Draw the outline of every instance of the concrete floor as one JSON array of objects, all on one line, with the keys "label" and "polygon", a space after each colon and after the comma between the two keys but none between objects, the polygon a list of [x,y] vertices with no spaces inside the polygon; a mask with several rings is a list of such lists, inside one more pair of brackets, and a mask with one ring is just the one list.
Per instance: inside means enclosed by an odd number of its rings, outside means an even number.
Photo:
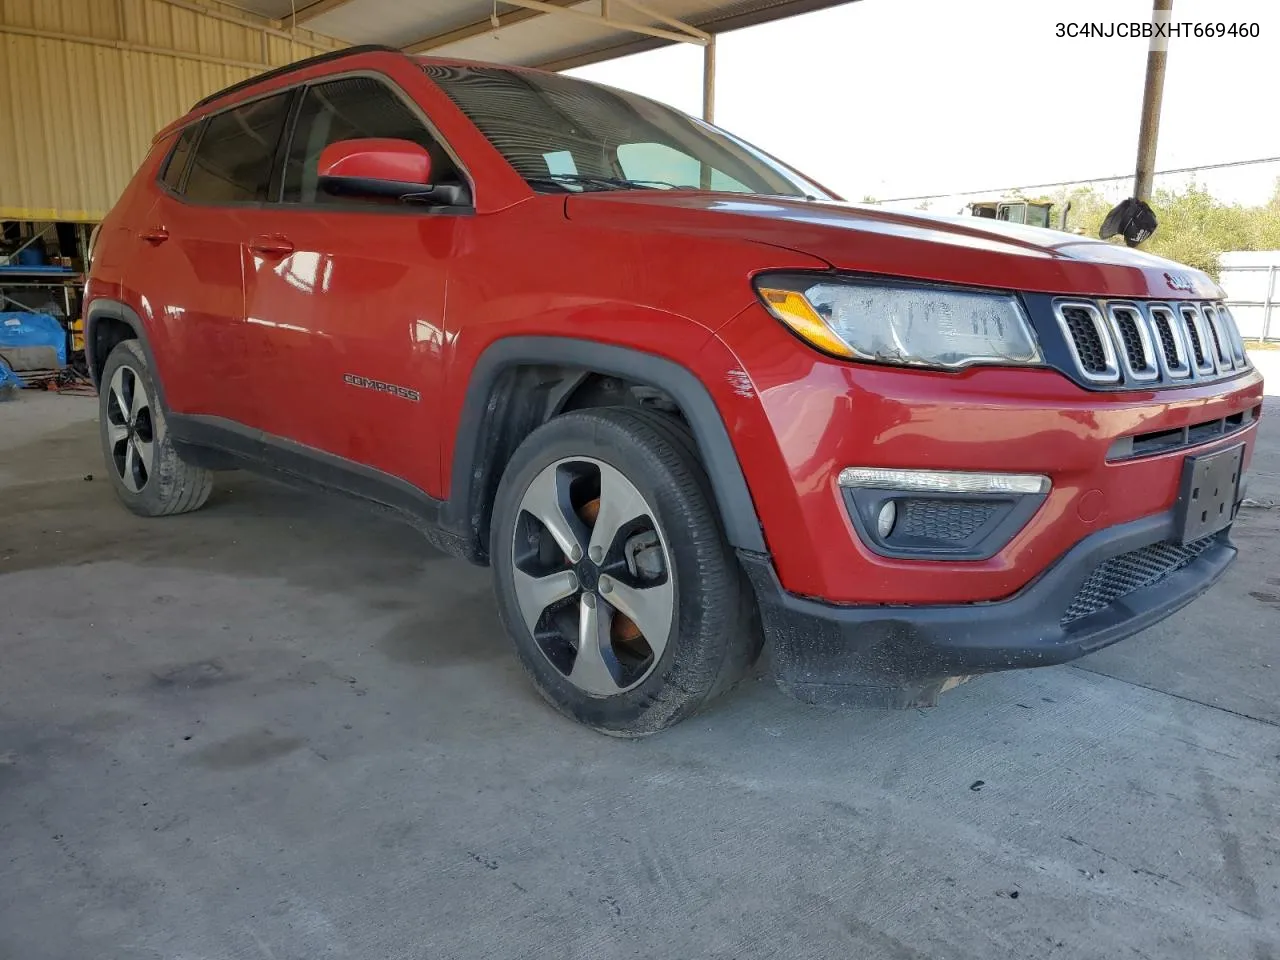
[{"label": "concrete floor", "polygon": [[414,533],[343,504],[230,473],[201,513],[146,522],[120,508],[101,474],[92,400],[31,395],[0,406],[0,958],[268,958],[901,958],[1280,958],[1280,696],[1280,403],[1270,400],[1248,508],[1236,528],[1243,555],[1220,587],[1165,624],[1075,665],[980,679],[953,692],[933,711],[837,712],[797,705],[756,679],[693,721],[640,743],[604,739],[557,716],[530,689],[497,625],[486,572],[434,555]]}]

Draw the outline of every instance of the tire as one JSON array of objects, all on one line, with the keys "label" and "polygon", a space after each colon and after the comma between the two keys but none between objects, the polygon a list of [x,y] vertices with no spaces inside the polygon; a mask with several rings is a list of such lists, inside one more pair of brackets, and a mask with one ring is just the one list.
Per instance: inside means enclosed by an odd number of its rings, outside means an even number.
[{"label": "tire", "polygon": [[124,340],[117,344],[107,358],[100,381],[99,412],[100,436],[108,475],[119,498],[132,512],[145,517],[167,516],[196,510],[206,502],[212,489],[213,475],[209,470],[187,463],[179,457],[168,434],[164,412],[144,353],[137,340]]},{"label": "tire", "polygon": [[709,483],[690,434],[679,421],[650,411],[613,407],[577,411],[555,418],[534,431],[514,452],[497,491],[490,532],[490,554],[500,617],[538,691],[560,712],[602,733],[630,738],[652,734],[689,716],[739,681],[760,650],[761,638],[753,594],[721,529]]}]

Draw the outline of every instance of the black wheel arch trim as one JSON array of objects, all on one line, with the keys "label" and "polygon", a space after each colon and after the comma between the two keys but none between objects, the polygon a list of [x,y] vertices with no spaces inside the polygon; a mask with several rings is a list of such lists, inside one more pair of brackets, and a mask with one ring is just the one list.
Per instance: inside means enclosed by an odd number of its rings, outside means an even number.
[{"label": "black wheel arch trim", "polygon": [[555,336],[515,336],[499,339],[484,350],[472,369],[456,433],[450,478],[450,496],[441,513],[442,523],[452,534],[483,542],[484,532],[479,521],[493,473],[485,468],[486,453],[481,441],[487,435],[486,424],[496,405],[494,389],[502,372],[528,364],[566,367],[641,381],[666,391],[679,405],[689,423],[709,477],[729,544],[736,548],[768,553],[760,522],[735,449],[720,412],[705,385],[690,370],[674,362],[638,349]]},{"label": "black wheel arch trim", "polygon": [[95,353],[97,337],[95,328],[98,321],[104,317],[122,322],[130,327],[142,347],[152,381],[159,395],[158,399],[164,409],[168,410],[163,382],[143,322],[137,313],[125,303],[109,298],[97,298],[89,306],[85,315],[84,331],[86,363],[95,388],[101,389],[97,376],[97,369],[106,362],[106,357],[97,357]]}]

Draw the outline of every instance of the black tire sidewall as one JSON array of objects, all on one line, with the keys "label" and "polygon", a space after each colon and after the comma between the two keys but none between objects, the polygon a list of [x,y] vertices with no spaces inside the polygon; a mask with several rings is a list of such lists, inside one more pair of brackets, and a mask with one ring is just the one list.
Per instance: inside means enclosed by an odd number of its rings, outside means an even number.
[{"label": "black tire sidewall", "polygon": [[[516,450],[500,484],[491,525],[491,555],[500,615],[516,646],[519,656],[542,694],[559,710],[602,732],[633,737],[658,730],[695,711],[714,687],[740,602],[736,565],[696,472],[702,468],[642,418],[613,407],[564,415],[538,429]],[[652,509],[668,551],[674,590],[675,620],[665,651],[647,678],[633,689],[610,697],[592,697],[575,686],[544,656],[524,622],[515,598],[512,568],[513,534],[523,495],[538,473],[554,462],[588,456],[616,468],[634,485]],[[671,470],[673,457],[680,465]]]},{"label": "black tire sidewall", "polygon": [[[180,464],[168,436],[167,421],[152,375],[141,347],[136,340],[124,340],[117,344],[107,358],[99,383],[99,420],[100,436],[106,470],[121,501],[134,512],[146,516],[154,516],[163,512],[166,505],[165,494],[174,487],[176,469]],[[107,417],[111,381],[118,368],[128,366],[143,383],[151,406],[153,437],[153,468],[147,481],[140,491],[134,492],[126,487],[113,462]]]}]

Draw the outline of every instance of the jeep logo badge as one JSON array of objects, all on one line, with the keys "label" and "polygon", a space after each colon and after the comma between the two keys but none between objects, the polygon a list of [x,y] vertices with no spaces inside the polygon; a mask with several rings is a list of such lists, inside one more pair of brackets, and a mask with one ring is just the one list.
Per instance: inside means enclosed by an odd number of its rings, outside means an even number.
[{"label": "jeep logo badge", "polygon": [[1164,276],[1168,284],[1171,289],[1192,292],[1195,288],[1195,283],[1191,276],[1187,274],[1166,272]]}]

